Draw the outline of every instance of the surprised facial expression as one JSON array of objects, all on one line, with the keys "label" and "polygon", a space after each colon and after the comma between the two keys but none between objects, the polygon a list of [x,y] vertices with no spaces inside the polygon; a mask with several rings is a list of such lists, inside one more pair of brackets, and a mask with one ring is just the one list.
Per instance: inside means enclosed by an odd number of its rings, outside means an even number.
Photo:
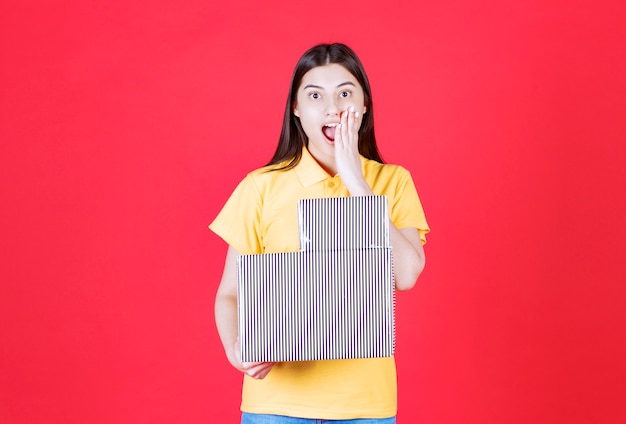
[{"label": "surprised facial expression", "polygon": [[[361,116],[366,112],[364,92],[357,80],[346,68],[338,64],[329,64],[313,68],[304,75],[297,93],[297,99],[294,113],[300,120],[303,129],[308,139],[308,148],[311,154],[319,160],[331,159],[334,155],[334,144],[336,127],[340,121],[341,113],[346,111],[351,105]],[[360,126],[360,117],[358,122]]]}]

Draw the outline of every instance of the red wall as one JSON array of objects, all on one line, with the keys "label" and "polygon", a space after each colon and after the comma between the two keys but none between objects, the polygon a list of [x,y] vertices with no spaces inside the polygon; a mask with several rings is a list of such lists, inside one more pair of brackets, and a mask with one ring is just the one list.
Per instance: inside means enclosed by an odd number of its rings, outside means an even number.
[{"label": "red wall", "polygon": [[243,174],[268,160],[277,140],[291,72],[300,53],[315,43],[339,40],[350,44],[362,58],[373,85],[378,136],[385,159],[411,169],[432,229],[426,249],[427,267],[414,291],[398,295],[399,423],[532,423],[620,423],[626,421],[626,276],[625,265],[626,15],[622,1],[491,1],[281,2],[277,1],[240,3],[180,0],[90,2],[35,1],[5,2],[0,9],[0,174],[1,178],[0,307],[0,423],[234,423],[238,418],[240,376],[228,366],[216,333],[211,309],[227,246],[206,228]]}]

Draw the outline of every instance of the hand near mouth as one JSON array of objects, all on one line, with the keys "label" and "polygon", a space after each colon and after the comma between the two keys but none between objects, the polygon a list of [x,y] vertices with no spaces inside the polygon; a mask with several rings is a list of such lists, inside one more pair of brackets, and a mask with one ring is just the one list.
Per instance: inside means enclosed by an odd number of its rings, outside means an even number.
[{"label": "hand near mouth", "polygon": [[334,143],[335,155],[335,161],[337,172],[345,185],[352,196],[361,196],[370,195],[374,194],[364,178],[361,161],[358,148],[358,129],[359,131],[362,116],[351,107],[341,114],[340,123],[336,131]]}]

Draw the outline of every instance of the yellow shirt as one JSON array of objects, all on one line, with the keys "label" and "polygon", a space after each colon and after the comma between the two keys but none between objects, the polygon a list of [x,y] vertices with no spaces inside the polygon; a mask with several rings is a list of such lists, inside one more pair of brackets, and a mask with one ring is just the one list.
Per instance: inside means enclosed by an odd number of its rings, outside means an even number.
[{"label": "yellow shirt", "polygon": [[[276,364],[268,375],[262,381],[244,376],[241,410],[246,412],[323,419],[383,418],[396,415],[397,399],[395,362],[393,357],[377,358],[290,362]],[[248,174],[235,190],[210,227],[217,234],[242,254],[297,252],[299,248],[297,203],[298,199],[349,196],[339,176],[330,177],[304,147],[302,158],[296,167],[286,171],[265,172],[275,166],[258,169]],[[429,230],[419,198],[409,172],[400,166],[380,163],[360,157],[365,178],[375,195],[387,195],[391,220],[397,228],[413,227],[418,229],[423,243]]]}]

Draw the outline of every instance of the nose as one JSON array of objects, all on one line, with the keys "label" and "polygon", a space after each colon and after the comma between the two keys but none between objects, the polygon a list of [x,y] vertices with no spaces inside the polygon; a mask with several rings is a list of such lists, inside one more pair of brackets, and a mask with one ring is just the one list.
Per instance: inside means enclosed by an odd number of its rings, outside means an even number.
[{"label": "nose", "polygon": [[340,112],[340,108],[338,107],[336,99],[332,98],[331,98],[327,100],[325,113],[327,116],[331,116],[338,115]]}]

